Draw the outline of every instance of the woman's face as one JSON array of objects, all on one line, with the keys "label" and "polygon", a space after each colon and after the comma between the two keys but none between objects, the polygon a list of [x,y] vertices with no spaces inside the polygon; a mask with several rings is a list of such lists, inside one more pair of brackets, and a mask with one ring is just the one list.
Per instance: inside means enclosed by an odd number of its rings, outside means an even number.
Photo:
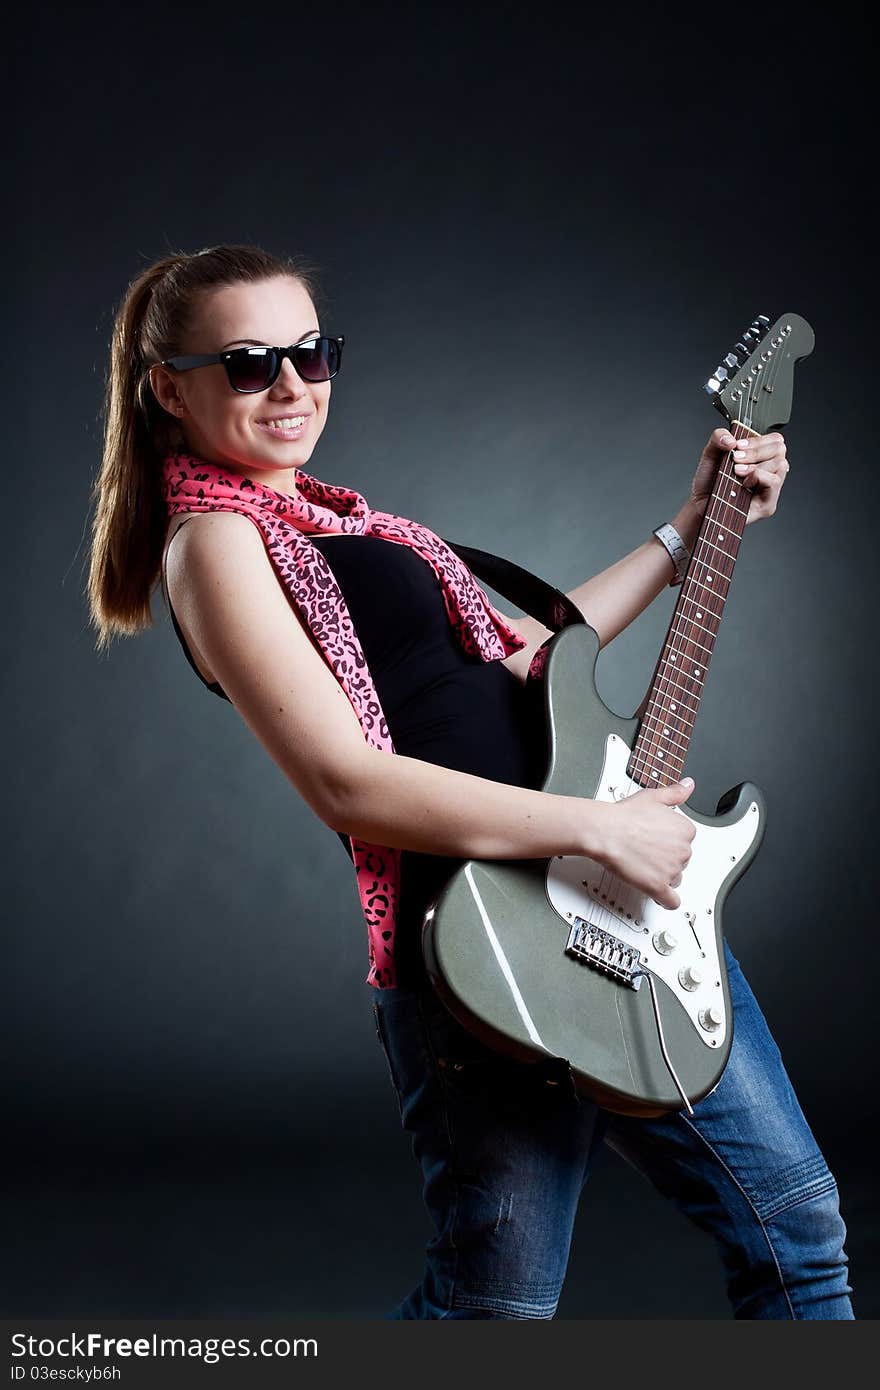
[{"label": "woman's face", "polygon": [[[292,496],[296,490],[294,469],[306,466],[326,421],[332,382],[308,382],[301,379],[290,360],[285,358],[278,379],[265,391],[246,395],[232,390],[222,363],[181,372],[154,366],[150,374],[153,390],[161,405],[175,417],[184,432],[187,451],[209,462],[235,466],[237,470],[270,487]],[[287,346],[321,331],[311,297],[299,281],[290,276],[280,276],[254,283],[238,284],[201,292],[196,297],[191,321],[179,348],[179,355],[209,354],[248,344]],[[306,416],[298,438],[287,428],[269,422],[294,422],[296,416]]]}]

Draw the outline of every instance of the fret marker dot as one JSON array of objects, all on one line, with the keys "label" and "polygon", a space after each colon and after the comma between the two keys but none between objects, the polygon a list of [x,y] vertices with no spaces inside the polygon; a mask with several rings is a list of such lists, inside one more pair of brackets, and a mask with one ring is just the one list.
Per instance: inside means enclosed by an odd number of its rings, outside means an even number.
[{"label": "fret marker dot", "polygon": [[658,775],[657,771],[652,769],[651,774],[652,777],[656,778],[659,776]]},{"label": "fret marker dot", "polygon": [[694,667],[694,672],[698,677],[701,673],[700,669],[699,667]]},{"label": "fret marker dot", "polygon": [[671,703],[670,708],[673,712],[677,709],[677,705],[675,703]]},{"label": "fret marker dot", "polygon": [[731,489],[730,496],[735,498],[736,494],[736,490],[735,489]]},{"label": "fret marker dot", "polygon": [[719,541],[724,539],[724,535],[723,531],[718,533],[718,537]]},{"label": "fret marker dot", "polygon": [[670,731],[668,727],[665,727],[663,731],[664,735],[669,735]]},{"label": "fret marker dot", "polygon": [[674,662],[676,659],[676,654],[671,652],[670,657],[670,661]]},{"label": "fret marker dot", "polygon": [[702,618],[703,614],[701,611],[697,611],[696,615],[698,619]]},{"label": "fret marker dot", "polygon": [[712,574],[709,572],[707,572],[707,583],[711,583],[712,579]]}]

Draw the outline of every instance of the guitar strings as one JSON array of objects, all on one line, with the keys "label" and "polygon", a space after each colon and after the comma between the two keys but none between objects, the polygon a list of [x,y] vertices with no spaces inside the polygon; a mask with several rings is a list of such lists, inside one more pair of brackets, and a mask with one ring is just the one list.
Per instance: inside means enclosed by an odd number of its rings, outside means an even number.
[{"label": "guitar strings", "polygon": [[[681,613],[673,620],[668,643],[668,651],[676,657],[682,657],[686,662],[694,658],[685,653],[680,643],[694,644],[695,639],[682,630],[683,624],[694,622],[694,614],[702,608],[720,621],[724,610],[716,612],[714,607],[703,599],[694,599],[686,589]],[[638,755],[632,765],[634,771],[646,772],[648,761],[662,752],[659,746],[659,729],[650,730],[650,724],[655,721],[658,726],[670,726],[681,722],[676,711],[673,719],[671,708],[667,713],[668,720],[651,711],[651,704],[656,704],[656,700],[650,703],[642,724],[648,726],[648,738],[643,741],[644,752]],[[696,699],[697,703],[693,710],[686,709],[684,713],[694,713],[694,720],[689,721],[693,725],[701,696],[685,686],[680,688],[672,679],[667,668],[661,676],[656,695],[672,704],[670,697],[674,694],[679,694],[679,703],[685,703],[681,698],[682,690],[685,697]],[[742,515],[742,509],[735,506],[736,497],[733,502],[712,496],[706,514],[714,525],[729,530],[731,525],[716,513],[718,504],[725,508],[731,507]],[[733,486],[738,484],[740,495],[745,492],[751,496],[751,489],[746,489],[741,480],[728,470],[733,452],[728,451],[720,467],[720,475]],[[767,375],[762,382],[774,379],[781,363],[781,358],[778,354],[768,366]],[[748,430],[752,430],[753,408],[750,399],[745,418],[738,422]],[[644,788],[633,779],[629,779],[628,796]],[[712,599],[725,603],[727,595],[712,594]],[[704,648],[711,657],[714,653],[715,634],[713,632],[713,646]],[[729,576],[722,575],[729,587],[732,576],[732,570]],[[695,676],[685,676],[687,682],[693,682]],[[697,565],[708,566],[706,561],[698,560]],[[732,558],[735,562],[739,552],[739,546],[736,553]],[[686,610],[690,605],[693,610],[689,614]],[[704,676],[708,664],[704,661]],[[680,665],[678,670],[684,671]]]},{"label": "guitar strings", "polygon": [[[606,868],[602,873],[599,882],[599,889],[603,897],[613,902],[612,894],[619,894],[622,880]],[[671,676],[664,672],[657,689],[657,695],[671,704],[671,695],[678,695],[680,703],[684,703],[680,688],[672,681]],[[688,640],[681,631],[676,631],[674,625],[665,648],[679,656],[685,656],[682,647],[676,645],[676,641]],[[646,789],[629,774],[625,774],[625,790],[620,800]],[[641,763],[641,770],[645,772],[649,754],[645,753],[632,764],[634,771],[638,771]],[[720,467],[726,471],[732,457],[732,451],[728,451]],[[652,742],[658,740],[653,753],[659,752],[659,734],[655,731],[651,737]],[[717,617],[722,616],[703,601],[703,608]],[[740,488],[745,491],[739,479],[728,473],[730,480],[740,484]],[[678,722],[670,711],[668,715],[670,725]],[[711,514],[710,519],[716,523],[720,520],[717,516]],[[684,688],[685,697],[693,693]],[[710,498],[711,505],[715,507],[715,498]],[[694,603],[692,599],[686,598],[685,603]],[[750,428],[747,421],[741,421],[743,425]],[[713,600],[721,595],[712,595]]]},{"label": "guitar strings", "polygon": [[[694,644],[695,639],[682,630],[682,624],[693,623],[695,612],[699,612],[701,607],[719,621],[723,615],[723,606],[716,612],[716,600],[723,605],[726,601],[726,595],[712,592],[708,585],[701,585],[710,596],[709,603],[704,597],[695,599],[686,589],[682,611],[673,620],[667,648],[668,654],[674,658],[681,657],[687,663],[695,658],[687,654],[679,643]],[[646,772],[649,761],[657,757],[663,758],[663,751],[660,747],[659,729],[650,729],[651,723],[674,725],[681,722],[676,709],[674,719],[670,707],[662,716],[649,706],[643,723],[649,736],[643,741],[643,748],[632,764],[634,771]],[[692,711],[687,704],[684,712],[695,714],[690,722],[693,727],[701,693],[685,686],[678,687],[666,666],[655,695],[672,707],[672,696],[679,695],[679,704],[695,698],[698,704]],[[704,515],[715,525],[730,531],[730,525],[723,516],[718,514],[718,507],[731,508],[743,515],[742,509],[735,505],[737,498],[732,502],[728,499],[712,496]],[[719,475],[732,484],[739,484],[740,492],[747,491],[740,480],[727,470],[733,453],[729,450],[719,469]],[[738,422],[750,431],[752,414],[750,406],[746,419]],[[701,565],[706,572],[710,567],[706,560],[696,559],[695,572]],[[714,568],[712,573],[719,573],[729,586],[733,574],[725,575]],[[678,666],[685,680],[691,684],[697,677],[684,675],[683,666]],[[704,648],[711,658],[714,653],[715,634],[712,633],[713,646]],[[709,662],[703,661],[703,675]],[[778,358],[771,365],[775,370]],[[736,555],[731,557],[735,561],[738,555],[738,547]],[[650,703],[656,706],[656,700]]]},{"label": "guitar strings", "polygon": [[[726,508],[731,507],[742,515],[742,509],[735,505],[746,492],[750,498],[744,515],[747,517],[753,489],[747,487],[730,469],[734,450],[728,450],[713,481],[713,486],[698,536],[704,531],[706,515],[715,524],[729,531],[731,524],[715,513],[719,506]],[[686,621],[692,624],[694,620],[693,612],[685,614],[685,607],[690,604],[698,613],[701,608],[720,621],[723,614],[723,607],[717,612],[703,600],[694,599],[687,590],[682,610],[676,619],[674,615],[669,635],[668,652],[684,657],[683,649],[675,646],[676,641],[682,640],[687,644],[694,645],[694,639],[682,631],[680,624]],[[671,1076],[689,1114],[693,1114],[693,1108],[675,1070],[666,1046],[662,1026],[658,999],[651,971],[644,968],[636,973],[647,978],[661,1053]],[[647,750],[632,763],[634,773],[642,761],[642,772],[646,770],[648,759],[659,751],[659,728],[666,721],[652,714],[650,701],[643,724],[655,719],[658,729],[648,730]],[[603,867],[598,886],[601,895],[608,902],[615,903],[620,896],[621,878]],[[716,496],[719,475],[732,485],[738,486],[733,501]],[[768,366],[766,376],[762,378],[762,385],[766,384],[772,390],[770,382],[774,380],[781,364],[782,354],[778,353]],[[753,433],[754,404],[750,394],[747,398],[747,409],[738,424]],[[621,800],[645,789],[630,774],[625,773],[626,787]],[[600,921],[596,926],[608,925],[606,918],[616,925],[616,916],[609,908],[599,905]],[[670,690],[662,691],[663,682],[669,680],[665,670],[656,694],[662,698],[668,697],[672,691],[677,691],[678,687],[670,680]],[[745,528],[745,523],[738,539],[736,552],[732,557],[734,566],[739,553],[739,547]],[[709,654],[709,661],[714,653],[716,633],[712,632],[712,648],[704,648]],[[690,722],[692,728],[702,695],[698,692],[696,698],[696,706],[693,711],[694,718]],[[723,606],[728,596],[712,592],[712,600],[720,599]],[[733,575],[732,569],[730,575],[725,576],[728,592]],[[708,568],[707,561],[697,559],[696,566],[703,565]],[[734,426],[734,437],[738,439],[748,437],[737,433]],[[708,661],[703,661],[703,671],[705,676],[708,666]],[[685,688],[685,693],[689,698],[693,696],[693,691]],[[656,739],[653,755],[648,751]],[[670,719],[670,726],[680,721]],[[683,774],[683,765],[679,777]],[[694,680],[692,676],[686,680]]]},{"label": "guitar strings", "polygon": [[[703,586],[711,595],[712,602],[708,603],[703,599],[695,599],[686,592],[681,614],[674,616],[669,641],[669,652],[686,660],[691,660],[677,643],[683,639],[685,643],[693,644],[695,640],[682,631],[682,624],[693,622],[695,612],[700,611],[700,606],[719,621],[723,615],[723,606],[716,612],[714,605],[716,598],[723,605],[726,601],[726,595],[712,593],[707,586]],[[727,452],[718,472],[733,488],[738,485],[739,492],[732,501],[713,496],[705,513],[713,523],[729,531],[731,525],[716,511],[719,505],[724,508],[731,508],[743,515],[742,509],[735,505],[742,493],[746,493],[751,497],[752,490],[745,487],[741,480],[730,471],[731,451]],[[648,726],[647,732],[649,736],[643,743],[643,752],[637,756],[632,765],[635,771],[645,772],[648,760],[660,753],[658,730],[649,728],[652,721],[663,726],[667,720],[653,713],[650,704],[642,724]],[[782,361],[782,354],[777,352],[767,366],[765,376],[761,378],[762,385],[766,384],[771,392]],[[663,675],[657,693],[661,698],[667,698],[676,691],[677,687],[670,679],[667,670]],[[752,432],[752,423],[754,416],[754,404],[749,395],[745,417],[738,422],[746,429]],[[693,727],[701,696],[700,691],[694,697],[694,690],[682,687],[686,697],[696,698],[697,704],[693,711],[694,717],[690,722]],[[714,653],[714,642],[716,634],[712,633],[713,643],[712,648],[705,648],[709,653],[709,659]],[[733,570],[728,577],[722,574],[729,588]],[[707,566],[706,560],[698,560],[697,565]],[[680,722],[677,716],[675,720],[670,719],[668,723],[673,724]],[[739,544],[736,553],[733,557],[734,565],[739,552]],[[668,682],[667,689],[663,689],[663,682]],[[708,663],[704,662],[704,676]],[[692,681],[694,677],[687,677],[688,682]],[[692,611],[685,612],[690,605]],[[713,486],[713,494],[717,490]],[[701,531],[705,530],[701,523]]]}]

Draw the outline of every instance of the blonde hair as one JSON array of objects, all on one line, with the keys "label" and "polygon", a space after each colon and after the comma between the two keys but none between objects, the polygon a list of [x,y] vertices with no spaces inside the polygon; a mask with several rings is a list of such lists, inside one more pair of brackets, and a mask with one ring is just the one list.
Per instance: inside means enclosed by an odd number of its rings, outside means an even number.
[{"label": "blonde hair", "polygon": [[177,353],[198,293],[231,284],[255,282],[281,275],[293,277],[303,285],[320,313],[316,267],[248,245],[222,245],[191,253],[173,253],[152,263],[128,284],[115,316],[105,390],[103,458],[91,490],[93,514],[87,600],[99,651],[108,648],[113,635],[134,635],[154,624],[149,600],[159,574],[168,516],[161,492],[161,458],[179,441],[173,421],[157,402],[149,382],[148,367]]}]

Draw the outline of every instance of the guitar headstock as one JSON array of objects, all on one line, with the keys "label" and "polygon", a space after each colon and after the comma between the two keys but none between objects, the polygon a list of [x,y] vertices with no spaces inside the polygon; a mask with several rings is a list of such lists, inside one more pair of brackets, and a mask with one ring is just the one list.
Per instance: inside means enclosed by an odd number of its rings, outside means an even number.
[{"label": "guitar headstock", "polygon": [[794,364],[812,353],[816,337],[808,322],[796,314],[785,314],[771,326],[768,316],[760,315],[750,324],[732,350],[728,352],[704,388],[731,426],[737,420],[761,435],[788,423],[792,406]]}]

